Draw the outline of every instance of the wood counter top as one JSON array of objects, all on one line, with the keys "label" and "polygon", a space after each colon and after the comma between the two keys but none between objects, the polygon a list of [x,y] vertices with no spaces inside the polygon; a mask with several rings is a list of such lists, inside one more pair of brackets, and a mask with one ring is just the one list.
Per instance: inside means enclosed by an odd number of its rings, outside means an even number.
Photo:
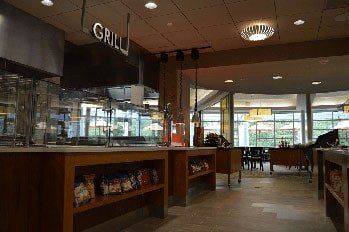
[{"label": "wood counter top", "polygon": [[32,147],[28,148],[24,147],[0,147],[0,154],[3,153],[88,153],[92,152],[95,153],[118,152],[132,152],[155,151],[184,151],[207,150],[216,150],[216,147],[112,147],[88,146],[78,146],[74,147],[70,146],[50,146],[46,147]]}]

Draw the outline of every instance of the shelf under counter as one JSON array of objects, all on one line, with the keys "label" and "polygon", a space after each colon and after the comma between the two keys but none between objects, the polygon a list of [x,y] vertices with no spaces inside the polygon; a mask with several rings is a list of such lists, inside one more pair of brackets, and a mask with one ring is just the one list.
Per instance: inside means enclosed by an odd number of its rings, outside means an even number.
[{"label": "shelf under counter", "polygon": [[204,171],[189,175],[188,179],[189,177],[189,181],[190,180],[206,175],[210,174],[215,172],[215,170],[206,170],[208,171]]},{"label": "shelf under counter", "polygon": [[106,205],[114,203],[134,197],[138,196],[143,195],[150,192],[159,190],[164,188],[166,186],[163,184],[158,184],[147,188],[143,189],[136,190],[126,193],[118,195],[98,196],[97,195],[95,199],[93,199],[89,202],[81,206],[77,207],[73,209],[74,214],[82,213],[83,212],[94,209],[95,208],[102,207]]}]

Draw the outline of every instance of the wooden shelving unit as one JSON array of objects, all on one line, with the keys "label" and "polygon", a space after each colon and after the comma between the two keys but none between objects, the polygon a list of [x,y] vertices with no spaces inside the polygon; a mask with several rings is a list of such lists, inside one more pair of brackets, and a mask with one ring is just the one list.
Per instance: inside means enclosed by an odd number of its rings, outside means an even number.
[{"label": "wooden shelving unit", "polygon": [[[325,200],[326,216],[331,218],[338,231],[349,232],[349,191],[348,187],[349,171],[349,151],[337,150],[323,150],[324,158],[324,176],[325,196]],[[342,172],[343,184],[343,198],[336,193],[330,185],[330,172],[335,169]]]},{"label": "wooden shelving unit", "polygon": [[343,208],[344,206],[344,199],[339,196],[333,189],[329,184],[325,183],[325,186],[326,188],[338,202]]},{"label": "wooden shelving unit", "polygon": [[143,189],[132,191],[128,193],[117,195],[102,196],[98,196],[90,202],[86,204],[76,208],[73,209],[74,214],[82,213],[82,212],[94,209],[95,208],[104,206],[110,204],[114,203],[134,197],[146,194],[147,193],[158,190],[162,189],[166,186],[163,184],[157,184],[145,189]]},{"label": "wooden shelving unit", "polygon": [[[216,148],[194,148],[196,149],[178,150],[173,150],[169,152],[169,177],[168,181],[169,185],[169,190],[168,194],[173,205],[186,206],[196,194],[202,191],[207,190],[214,191],[216,187]],[[189,163],[190,159],[196,159],[199,158],[204,158],[208,160],[209,166],[209,170],[201,172],[191,175],[189,173]]]},{"label": "wooden shelving unit", "polygon": [[209,170],[200,172],[190,175],[189,175],[188,179],[189,177],[189,180],[197,178],[205,175],[210,174],[215,172],[215,170]]},{"label": "wooden shelving unit", "polygon": [[241,156],[242,152],[241,148],[217,148],[216,161],[216,171],[217,173],[226,174],[228,175],[228,185],[229,189],[231,187],[230,176],[232,174],[238,172],[239,174],[238,182],[240,183],[241,181]]}]

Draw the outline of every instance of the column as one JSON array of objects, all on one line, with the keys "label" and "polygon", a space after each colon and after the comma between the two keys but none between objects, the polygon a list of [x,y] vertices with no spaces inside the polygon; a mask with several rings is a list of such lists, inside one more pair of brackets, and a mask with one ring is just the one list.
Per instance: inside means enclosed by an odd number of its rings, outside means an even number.
[{"label": "column", "polygon": [[312,97],[310,93],[306,94],[306,113],[307,131],[307,142],[311,142],[313,138],[313,125],[312,108]]},{"label": "column", "polygon": [[234,146],[234,93],[230,93],[228,94],[229,108],[229,139],[228,139],[230,143]]}]

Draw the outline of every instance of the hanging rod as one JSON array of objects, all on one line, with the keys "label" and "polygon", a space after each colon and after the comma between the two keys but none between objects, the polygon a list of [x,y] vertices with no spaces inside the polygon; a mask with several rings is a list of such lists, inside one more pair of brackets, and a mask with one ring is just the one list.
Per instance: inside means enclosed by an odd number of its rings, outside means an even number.
[{"label": "hanging rod", "polygon": [[176,53],[178,51],[184,51],[182,52],[187,51],[189,51],[193,49],[197,49],[200,50],[205,49],[212,48],[212,46],[203,46],[205,47],[200,47],[184,49],[179,49],[168,51],[159,52],[155,53],[152,53],[152,55],[158,55],[164,53]]}]

